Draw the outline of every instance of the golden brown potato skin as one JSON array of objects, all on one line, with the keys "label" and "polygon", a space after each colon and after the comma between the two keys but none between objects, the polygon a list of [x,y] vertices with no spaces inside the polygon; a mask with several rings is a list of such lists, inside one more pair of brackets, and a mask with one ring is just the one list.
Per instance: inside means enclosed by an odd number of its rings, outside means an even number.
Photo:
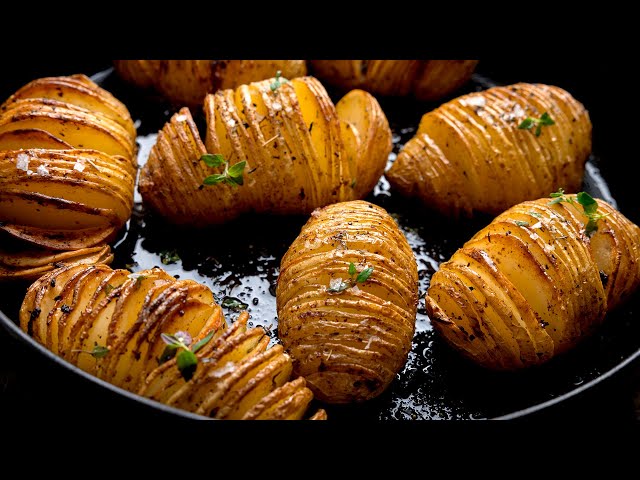
[{"label": "golden brown potato skin", "polygon": [[[207,129],[204,144],[187,107],[179,111],[161,131],[140,176],[139,189],[146,204],[173,223],[200,226],[225,222],[250,211],[274,214],[308,214],[316,208],[332,203],[364,197],[374,186],[383,172],[392,145],[391,134],[386,117],[374,97],[360,90],[351,91],[334,106],[322,85],[313,77],[301,77],[283,84],[274,91],[270,88],[274,79],[241,86],[234,90],[222,90],[205,98]],[[210,168],[198,159],[205,153],[220,154],[232,164],[246,160],[243,186],[223,184],[204,186],[202,181],[209,175],[223,172],[222,167]]]},{"label": "golden brown potato skin", "polygon": [[[591,124],[587,110],[567,92],[560,88],[548,85],[519,83],[511,86],[491,88],[482,92],[461,96],[424,115],[416,134],[404,147],[386,176],[393,187],[403,195],[417,197],[429,208],[450,216],[469,215],[476,211],[495,215],[520,202],[541,197],[562,187],[567,191],[577,191],[581,186],[586,161],[591,151]],[[518,125],[527,117],[539,119],[547,111],[556,124],[542,127],[540,136],[536,136],[533,130],[518,129]]]},{"label": "golden brown potato skin", "polygon": [[244,84],[273,77],[279,69],[282,73],[282,76],[289,79],[306,75],[306,62],[302,60],[118,60],[113,63],[116,70],[123,79],[142,88],[153,89],[172,104],[191,107],[200,107],[206,94],[222,89],[232,89]]},{"label": "golden brown potato skin", "polygon": [[136,131],[129,113],[124,105],[84,75],[74,75],[67,77],[50,77],[34,80],[17,91],[0,108],[0,228],[3,234],[23,242],[23,248],[11,248],[18,261],[7,261],[8,251],[3,249],[0,265],[0,280],[28,279],[53,268],[54,263],[110,262],[112,257],[105,243],[111,240],[130,217],[136,173]]},{"label": "golden brown potato skin", "polygon": [[587,221],[582,207],[564,202],[549,206],[549,197],[537,200],[521,203],[504,212],[457,251],[432,277],[426,300],[427,311],[437,332],[459,351],[473,361],[486,368],[502,370],[513,370],[540,364],[569,349],[592,332],[602,321],[606,312],[619,305],[640,285],[640,229],[603,200],[598,200],[598,213],[609,215],[597,222],[598,230],[589,238],[584,227]]},{"label": "golden brown potato skin", "polygon": [[469,80],[478,62],[477,60],[311,60],[313,74],[329,84],[345,89],[360,88],[375,94],[394,96],[401,96],[412,95],[421,100],[437,100],[459,88]]},{"label": "golden brown potato skin", "polygon": [[[248,313],[243,312],[232,326],[227,327],[220,307],[215,303],[210,289],[192,280],[177,280],[158,267],[133,274],[126,270],[114,270],[104,265],[73,265],[56,269],[37,280],[28,290],[20,310],[20,327],[37,341],[61,357],[86,371],[120,387],[166,404],[219,419],[299,419],[303,417],[313,396],[302,377],[290,382],[291,360],[279,344],[268,350],[269,338],[262,328],[247,328]],[[212,334],[211,338],[196,354],[199,360],[192,378],[186,381],[178,370],[175,358],[160,364],[158,360],[166,346],[160,334],[174,334],[179,331],[190,333],[193,345]],[[109,350],[103,357],[95,358],[91,353],[95,346],[105,347]],[[311,418],[322,418],[326,415],[321,410]]]},{"label": "golden brown potato skin", "polygon": [[[277,288],[278,330],[285,349],[294,358],[294,373],[304,376],[317,398],[330,403],[361,402],[375,397],[385,390],[406,361],[414,333],[418,293],[418,278],[416,261],[405,237],[384,209],[364,201],[351,201],[331,205],[315,211],[283,258]],[[359,271],[373,266],[373,272],[367,281],[338,293],[327,292],[332,279],[347,279],[351,261]]]}]

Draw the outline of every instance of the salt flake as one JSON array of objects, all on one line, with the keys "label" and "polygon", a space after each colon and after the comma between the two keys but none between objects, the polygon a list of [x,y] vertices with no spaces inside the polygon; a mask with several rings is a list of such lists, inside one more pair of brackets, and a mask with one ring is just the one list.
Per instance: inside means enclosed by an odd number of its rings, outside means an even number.
[{"label": "salt flake", "polygon": [[26,172],[30,169],[28,169],[29,163],[29,156],[23,153],[21,153],[17,155],[16,168],[20,170],[22,170]]},{"label": "salt flake", "polygon": [[39,166],[38,166],[36,171],[38,175],[44,176],[49,175],[49,172],[46,166],[45,165],[41,165]]}]

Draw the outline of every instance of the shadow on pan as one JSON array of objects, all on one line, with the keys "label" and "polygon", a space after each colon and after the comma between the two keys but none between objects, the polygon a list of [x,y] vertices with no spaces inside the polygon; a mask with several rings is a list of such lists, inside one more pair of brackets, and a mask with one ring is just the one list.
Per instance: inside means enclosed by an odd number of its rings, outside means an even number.
[{"label": "shadow on pan", "polygon": [[[573,399],[585,397],[612,378],[619,378],[637,366],[640,355],[640,322],[636,321],[640,307],[640,299],[637,294],[624,308],[609,315],[603,327],[574,351],[539,368],[517,373],[493,373],[474,367],[449,349],[433,332],[424,308],[424,298],[420,300],[416,333],[407,364],[387,392],[375,400],[356,406],[325,406],[331,419],[367,420],[515,418],[561,408]],[[114,267],[138,270],[159,266],[182,278],[192,278],[208,285],[220,303],[226,298],[238,299],[252,315],[252,324],[265,326],[274,344],[277,340],[275,289],[280,259],[307,218],[245,217],[220,227],[194,233],[177,230],[145,212],[142,204],[137,204],[132,219],[116,244]],[[501,61],[481,61],[478,73],[464,89],[452,96],[493,85],[493,81],[503,84],[524,81],[555,84],[568,90],[589,108],[594,128],[594,156],[589,160],[584,188],[593,195],[616,201],[620,210],[636,223],[640,222],[640,213],[633,193],[636,180],[623,168],[631,151],[631,126],[623,120],[628,113],[622,104],[609,101],[603,94],[614,81],[607,74],[606,65],[569,64],[510,62],[507,70]],[[409,241],[417,257],[422,298],[438,265],[445,260],[475,232],[491,220],[485,217],[455,223],[426,213],[414,203],[393,195],[383,178],[368,199],[386,208],[395,217]],[[14,337],[24,341],[42,354],[46,365],[52,360],[65,368],[57,368],[54,380],[46,379],[49,384],[63,378],[72,391],[98,387],[125,394],[102,396],[104,403],[115,408],[148,411],[160,415],[192,415],[137,397],[85,374],[36,344],[13,324],[26,286],[6,287],[0,301],[0,321]],[[128,105],[134,119],[139,121],[140,162],[144,163],[157,131],[174,111],[171,107],[149,101],[106,70],[94,78]],[[414,132],[421,115],[435,106],[401,99],[380,99],[394,132],[394,149],[390,161]],[[107,65],[71,65],[50,70],[28,71],[29,77],[1,87],[5,97],[22,84],[40,76],[96,71]],[[176,251],[181,259],[174,264],[162,265],[160,255],[166,251]],[[225,316],[231,323],[238,316],[237,302],[230,302],[237,309],[225,308]],[[79,373],[85,380],[62,373],[66,369]],[[44,378],[36,374],[29,382],[45,382]],[[145,408],[130,407],[135,402]],[[277,237],[264,232],[278,232]]]}]

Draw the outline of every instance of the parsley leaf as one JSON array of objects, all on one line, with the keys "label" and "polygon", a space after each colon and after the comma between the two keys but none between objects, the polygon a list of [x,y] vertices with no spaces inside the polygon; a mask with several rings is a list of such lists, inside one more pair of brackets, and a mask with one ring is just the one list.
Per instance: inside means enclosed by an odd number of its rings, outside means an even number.
[{"label": "parsley leaf", "polygon": [[362,283],[366,282],[368,278],[369,278],[373,271],[373,267],[368,267],[361,271],[357,277],[356,282],[358,283]]},{"label": "parsley leaf", "polygon": [[235,311],[244,310],[248,309],[248,304],[243,302],[237,298],[233,297],[225,296],[221,302],[221,306],[228,308]]},{"label": "parsley leaf", "polygon": [[539,119],[528,117],[519,124],[517,128],[520,129],[531,130],[534,126],[536,127],[534,133],[536,136],[540,136],[542,131],[542,126],[550,126],[555,124],[555,121],[549,116],[548,112],[544,112]]},{"label": "parsley leaf", "polygon": [[180,257],[175,249],[171,250],[165,250],[160,253],[161,262],[165,265],[175,263],[180,260]]},{"label": "parsley leaf", "polygon": [[530,225],[529,222],[525,221],[521,221],[519,220],[515,222],[516,225],[521,227],[525,226],[525,227]]},{"label": "parsley leaf", "polygon": [[339,293],[345,291],[346,289],[354,287],[358,283],[362,283],[366,282],[373,272],[373,267],[367,267],[358,273],[355,264],[350,262],[348,270],[350,277],[346,281],[340,278],[331,279],[327,292],[334,293]]},{"label": "parsley leaf", "polygon": [[161,356],[156,360],[161,364],[173,358],[177,352],[176,365],[182,376],[186,381],[190,380],[195,372],[198,364],[198,357],[194,354],[205,345],[213,338],[215,331],[211,332],[201,340],[191,347],[192,339],[188,332],[179,331],[172,335],[171,334],[161,333],[161,338],[167,345]]},{"label": "parsley leaf", "polygon": [[547,204],[552,205],[557,203],[564,202],[574,204],[578,203],[582,206],[584,213],[587,216],[588,220],[585,226],[585,232],[588,237],[592,236],[598,229],[597,222],[608,215],[597,213],[598,206],[597,201],[586,192],[580,192],[576,195],[577,203],[572,197],[564,195],[564,190],[559,188],[559,191],[551,194],[554,199]]},{"label": "parsley leaf", "polygon": [[276,73],[275,80],[270,84],[270,88],[272,92],[274,92],[283,84],[288,82],[289,81],[285,78],[281,78],[282,73],[279,69]]},{"label": "parsley leaf", "polygon": [[244,181],[243,177],[243,173],[247,163],[246,161],[241,161],[230,167],[228,163],[221,154],[204,154],[199,158],[208,166],[214,168],[224,165],[225,168],[222,174],[213,174],[208,176],[203,180],[203,184],[208,186],[223,183],[233,186],[243,185]]}]

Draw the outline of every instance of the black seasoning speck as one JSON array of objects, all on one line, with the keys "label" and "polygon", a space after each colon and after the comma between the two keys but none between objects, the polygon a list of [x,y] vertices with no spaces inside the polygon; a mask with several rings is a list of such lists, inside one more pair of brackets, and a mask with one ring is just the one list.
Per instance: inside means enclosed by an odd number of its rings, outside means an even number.
[{"label": "black seasoning speck", "polygon": [[60,308],[62,312],[63,312],[67,314],[71,312],[71,308],[68,305],[64,304],[60,307]]},{"label": "black seasoning speck", "polygon": [[52,279],[50,282],[51,289],[52,287],[53,289],[56,285],[55,279]]}]

